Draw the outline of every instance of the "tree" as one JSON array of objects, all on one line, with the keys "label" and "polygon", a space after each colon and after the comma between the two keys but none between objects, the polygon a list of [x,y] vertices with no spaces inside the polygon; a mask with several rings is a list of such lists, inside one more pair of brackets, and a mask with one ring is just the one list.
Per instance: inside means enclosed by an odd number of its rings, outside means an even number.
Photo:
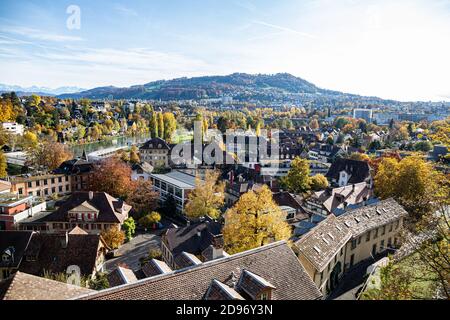
[{"label": "tree", "polygon": [[150,229],[157,223],[161,220],[161,215],[157,212],[154,211],[147,215],[146,215],[139,219],[139,224],[143,226],[148,229]]},{"label": "tree", "polygon": [[159,132],[158,137],[164,139],[164,121],[163,115],[160,111],[157,115],[158,117],[158,126]]},{"label": "tree", "polygon": [[139,152],[136,146],[132,146],[130,151],[130,155],[129,160],[132,164],[136,164],[140,162]]},{"label": "tree", "polygon": [[369,161],[370,159],[370,158],[367,154],[358,152],[355,152],[350,155],[349,159],[353,160],[362,161]]},{"label": "tree", "polygon": [[318,191],[323,190],[327,188],[329,184],[327,179],[324,175],[320,174],[314,175],[316,176],[311,177],[311,189],[315,191]]},{"label": "tree", "polygon": [[73,158],[73,154],[66,145],[48,140],[46,140],[38,145],[35,149],[29,151],[30,158],[31,160],[31,164],[39,168],[45,168],[49,170],[54,170],[60,166],[63,162]]},{"label": "tree", "polygon": [[115,197],[128,198],[126,197],[134,191],[130,187],[133,183],[131,179],[131,168],[125,163],[117,157],[111,157],[95,164],[90,181],[90,190],[93,191],[105,192]]},{"label": "tree", "polygon": [[316,130],[319,129],[319,123],[317,119],[312,119],[309,124],[309,126],[312,130]]},{"label": "tree", "polygon": [[442,184],[446,181],[442,174],[433,169],[431,165],[419,157],[412,156],[399,161],[393,158],[384,158],[379,165],[375,178],[375,191],[378,197],[384,199],[392,197],[398,201],[410,214],[412,218],[416,221],[425,214],[435,211],[436,200],[445,189]]},{"label": "tree", "polygon": [[152,183],[149,181],[140,180],[133,182],[131,188],[133,192],[130,192],[127,199],[127,203],[132,206],[136,213],[137,213],[136,218],[141,217],[144,213],[152,211],[156,209],[158,205],[159,194],[153,190]]},{"label": "tree", "polygon": [[33,149],[37,147],[38,145],[38,140],[37,135],[32,132],[28,131],[22,136],[21,143],[22,147],[24,150]]},{"label": "tree", "polygon": [[118,248],[124,243],[125,237],[125,233],[117,227],[111,227],[101,232],[101,236],[109,248],[113,249],[117,249]]},{"label": "tree", "polygon": [[414,146],[414,149],[417,151],[428,152],[432,150],[433,148],[433,144],[429,141],[419,141],[421,142],[417,142]]},{"label": "tree", "polygon": [[110,286],[106,273],[97,273],[95,279],[91,279],[89,282],[89,288],[95,290],[99,291],[100,290],[108,289]]},{"label": "tree", "polygon": [[150,127],[152,139],[153,138],[159,137],[159,135],[158,120],[157,113],[155,112],[153,112],[152,115],[150,122]]},{"label": "tree", "polygon": [[290,226],[285,222],[285,216],[278,205],[273,201],[271,189],[264,185],[260,190],[254,191],[250,191],[241,196],[237,203],[225,213],[225,223],[223,231],[225,249],[228,253],[232,254],[248,250],[259,247],[274,241],[285,240],[289,238],[291,234]]},{"label": "tree", "polygon": [[125,233],[126,240],[129,241],[130,241],[135,233],[136,226],[135,223],[134,219],[131,217],[129,217],[129,218],[125,220],[122,226],[123,229]]},{"label": "tree", "polygon": [[0,178],[4,178],[7,177],[7,161],[6,157],[2,151],[0,151]]},{"label": "tree", "polygon": [[170,112],[166,112],[163,116],[164,120],[164,139],[168,141],[170,141],[171,138],[173,133],[176,129],[177,127],[177,123],[174,114]]},{"label": "tree", "polygon": [[291,163],[291,168],[286,176],[281,179],[281,185],[285,188],[290,192],[299,194],[308,191],[310,188],[310,166],[308,160],[300,158],[301,157],[296,157]]},{"label": "tree", "polygon": [[219,218],[221,214],[221,210],[220,210],[224,203],[224,183],[218,182],[219,172],[207,170],[205,174],[205,180],[201,180],[197,175],[196,180],[196,188],[190,192],[188,196],[188,201],[185,210],[186,215],[191,219],[208,216],[214,219]]}]

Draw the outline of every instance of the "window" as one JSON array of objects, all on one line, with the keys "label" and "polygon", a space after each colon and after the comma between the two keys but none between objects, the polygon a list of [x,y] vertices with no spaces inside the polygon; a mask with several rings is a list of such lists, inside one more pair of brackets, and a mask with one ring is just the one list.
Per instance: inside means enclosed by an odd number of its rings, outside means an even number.
[{"label": "window", "polygon": [[32,186],[32,182],[30,182],[32,181],[28,182],[28,187],[31,188]]},{"label": "window", "polygon": [[23,188],[19,188],[18,191],[19,195],[23,195]]},{"label": "window", "polygon": [[61,186],[59,186],[58,190],[60,191],[58,192],[63,192],[63,187]]},{"label": "window", "polygon": [[369,242],[370,240],[370,233],[372,232],[369,231],[366,236],[366,242]]},{"label": "window", "polygon": [[262,293],[261,293],[259,301],[260,300],[269,300],[269,294],[266,292]]},{"label": "window", "polygon": [[38,189],[36,193],[39,198],[41,195],[41,191],[39,190]]},{"label": "window", "polygon": [[362,239],[362,237],[361,235],[358,239],[358,244],[360,244]]},{"label": "window", "polygon": [[388,238],[388,247],[391,247],[392,245],[392,239],[390,238]]},{"label": "window", "polygon": [[54,184],[55,182],[55,178],[51,178],[51,183]]},{"label": "window", "polygon": [[67,182],[69,177],[67,176],[65,176],[65,181]]},{"label": "window", "polygon": [[385,241],[383,239],[380,244],[380,250],[385,250],[386,248],[384,246]]},{"label": "window", "polygon": [[52,193],[55,193],[56,192],[56,188],[54,187],[52,187]]},{"label": "window", "polygon": [[395,229],[396,231],[399,227],[399,222],[397,219]]},{"label": "window", "polygon": [[340,256],[344,255],[343,254],[343,248],[341,248],[340,252]]},{"label": "window", "polygon": [[386,230],[386,226],[383,226],[382,229],[382,235],[385,235]]},{"label": "window", "polygon": [[392,232],[393,230],[393,223],[390,224],[389,232]]},{"label": "window", "polygon": [[61,183],[62,181],[62,177],[58,177],[58,182]]},{"label": "window", "polygon": [[43,180],[45,186],[46,185],[48,184],[48,180],[46,179]]},{"label": "window", "polygon": [[40,186],[40,181],[38,180],[35,182],[36,186]]},{"label": "window", "polygon": [[356,247],[357,245],[357,241],[355,238],[354,240],[352,240],[351,244],[351,248],[353,251]]},{"label": "window", "polygon": [[375,229],[374,239],[378,237],[378,229],[379,228]]},{"label": "window", "polygon": [[69,191],[69,185],[66,185],[66,191]]}]

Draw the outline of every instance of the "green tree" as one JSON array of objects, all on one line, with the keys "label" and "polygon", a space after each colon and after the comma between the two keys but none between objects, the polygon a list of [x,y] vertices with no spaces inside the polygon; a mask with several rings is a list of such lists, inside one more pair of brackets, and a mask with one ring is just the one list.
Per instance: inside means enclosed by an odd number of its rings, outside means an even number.
[{"label": "green tree", "polygon": [[158,137],[164,139],[164,118],[162,113],[160,111],[158,114],[158,126],[159,132]]},{"label": "green tree", "polygon": [[310,183],[311,185],[310,176],[310,168],[309,161],[305,159],[299,158],[301,157],[296,157],[291,163],[291,168],[288,173],[285,177],[281,178],[281,182],[282,186],[290,192],[298,194],[306,192],[310,189]]},{"label": "green tree", "polygon": [[148,229],[149,229],[153,228],[155,224],[159,222],[161,219],[161,215],[157,212],[154,211],[144,216],[140,219],[139,220],[139,224],[143,226]]},{"label": "green tree", "polygon": [[159,137],[159,130],[157,113],[155,112],[153,112],[152,115],[150,122],[150,127],[152,139],[153,138]]},{"label": "green tree", "polygon": [[136,226],[135,223],[134,219],[131,217],[129,217],[129,218],[125,220],[122,226],[123,229],[125,233],[126,240],[129,241],[130,241],[135,233]]}]

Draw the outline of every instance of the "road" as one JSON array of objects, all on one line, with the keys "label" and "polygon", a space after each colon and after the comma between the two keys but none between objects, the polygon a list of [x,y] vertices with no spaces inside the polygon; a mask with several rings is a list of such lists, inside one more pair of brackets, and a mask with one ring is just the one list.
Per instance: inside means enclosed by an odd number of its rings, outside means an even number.
[{"label": "road", "polygon": [[120,247],[117,252],[118,257],[110,260],[106,261],[105,266],[107,272],[114,270],[119,264],[124,265],[131,269],[135,271],[140,268],[140,263],[139,259],[148,255],[150,249],[160,249],[160,244],[161,238],[154,234],[150,234],[140,234],[135,236],[130,242],[126,243]]}]

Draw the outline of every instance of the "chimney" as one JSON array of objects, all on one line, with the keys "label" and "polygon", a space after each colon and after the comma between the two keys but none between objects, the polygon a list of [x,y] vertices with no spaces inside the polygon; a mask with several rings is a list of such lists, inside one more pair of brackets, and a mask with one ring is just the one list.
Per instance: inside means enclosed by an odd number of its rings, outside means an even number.
[{"label": "chimney", "polygon": [[61,242],[61,247],[65,249],[67,248],[69,239],[68,235],[68,231],[67,230],[63,236],[62,235]]},{"label": "chimney", "polygon": [[93,191],[89,191],[89,200],[93,200],[94,195]]},{"label": "chimney", "polygon": [[213,237],[212,246],[213,247],[212,258],[213,260],[219,258],[223,257],[223,235],[221,234]]}]

